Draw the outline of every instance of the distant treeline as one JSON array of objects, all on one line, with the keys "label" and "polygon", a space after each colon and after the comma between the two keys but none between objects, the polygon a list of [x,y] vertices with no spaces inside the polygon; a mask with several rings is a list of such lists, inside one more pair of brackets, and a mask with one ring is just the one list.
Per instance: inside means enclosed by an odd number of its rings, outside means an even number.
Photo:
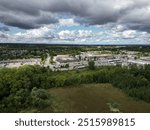
[{"label": "distant treeline", "polygon": [[[23,66],[19,68],[0,68],[0,112],[27,112],[32,110],[38,112],[47,106],[52,106],[53,102],[53,97],[46,91],[49,89],[59,87],[70,87],[74,86],[78,87],[80,84],[99,83],[111,83],[115,87],[122,89],[125,93],[134,98],[146,101],[146,102],[150,102],[150,66],[146,66],[143,68],[137,68],[136,66],[132,66],[130,69],[126,68],[123,68],[119,66],[113,67],[105,67],[97,68],[93,70],[88,69],[80,70],[57,72],[53,72],[48,68],[37,66]],[[53,109],[50,110],[53,111]]]},{"label": "distant treeline", "polygon": [[120,49],[131,51],[135,51],[144,52],[142,53],[147,52],[149,53],[150,51],[150,45],[146,46],[126,46]]},{"label": "distant treeline", "polygon": [[26,58],[24,59],[33,58],[38,58],[36,57],[42,58],[46,58],[47,54],[47,53],[51,56],[59,55],[63,54],[62,55],[66,54],[75,55],[80,54],[80,52],[89,51],[112,51],[110,52],[119,54],[120,49],[121,50],[138,51],[143,53],[148,52],[150,52],[150,46],[119,46],[121,47],[113,46],[54,46],[43,44],[45,45],[39,44],[40,45],[28,44],[0,44],[0,60],[17,59],[21,59]]},{"label": "distant treeline", "polygon": [[82,47],[66,46],[55,46],[39,45],[35,46],[37,45],[0,45],[0,60],[17,59],[21,59],[26,58],[24,59],[33,58],[38,58],[36,57],[42,58],[47,56],[47,53],[52,56],[63,54],[63,55],[65,54],[76,55],[80,53],[82,51],[86,51],[87,49],[86,47]]}]

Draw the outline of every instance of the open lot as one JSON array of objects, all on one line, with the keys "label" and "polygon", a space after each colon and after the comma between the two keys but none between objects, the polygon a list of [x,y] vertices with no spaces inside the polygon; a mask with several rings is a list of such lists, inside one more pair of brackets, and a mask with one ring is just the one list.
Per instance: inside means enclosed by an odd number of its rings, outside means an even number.
[{"label": "open lot", "polygon": [[[126,112],[124,113],[129,112],[129,113],[136,112],[150,112],[150,103],[147,103],[142,101],[138,101],[134,99],[129,97],[125,94],[119,89],[116,88],[109,84],[87,84],[89,85],[72,86],[65,88],[54,88],[49,90],[49,93],[53,95],[54,97],[54,112],[95,112],[93,113],[100,112]],[[48,108],[47,110],[44,111],[48,111]]]}]

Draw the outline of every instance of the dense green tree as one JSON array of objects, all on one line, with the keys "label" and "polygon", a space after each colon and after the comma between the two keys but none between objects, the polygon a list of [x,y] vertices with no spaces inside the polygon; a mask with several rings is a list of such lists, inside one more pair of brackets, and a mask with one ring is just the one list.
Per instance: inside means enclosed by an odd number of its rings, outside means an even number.
[{"label": "dense green tree", "polygon": [[45,91],[47,90],[41,89],[33,88],[31,94],[31,98],[33,107],[35,107],[41,109],[42,109],[50,105],[51,101],[50,103],[51,100],[49,98],[50,95]]},{"label": "dense green tree", "polygon": [[95,68],[95,62],[93,61],[89,61],[88,64],[89,69],[94,70]]},{"label": "dense green tree", "polygon": [[47,93],[47,89],[58,87],[66,87],[74,85],[79,86],[79,84],[98,83],[111,83],[115,87],[117,87],[121,89],[129,95],[137,99],[143,100],[150,103],[150,67],[148,64],[146,67],[140,68],[133,66],[130,68],[123,68],[119,66],[107,67],[103,67],[92,69],[86,69],[75,71],[52,72],[48,68],[37,66],[24,66],[17,69],[0,68],[0,112],[20,112],[26,109],[36,108],[38,111],[44,108],[52,106],[52,96]]}]

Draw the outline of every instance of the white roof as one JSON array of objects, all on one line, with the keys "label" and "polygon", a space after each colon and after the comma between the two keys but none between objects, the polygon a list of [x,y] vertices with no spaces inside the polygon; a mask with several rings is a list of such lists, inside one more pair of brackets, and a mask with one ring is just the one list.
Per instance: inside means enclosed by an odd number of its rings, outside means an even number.
[{"label": "white roof", "polygon": [[142,65],[146,65],[150,64],[150,61],[140,60],[128,60],[129,63],[139,64]]}]

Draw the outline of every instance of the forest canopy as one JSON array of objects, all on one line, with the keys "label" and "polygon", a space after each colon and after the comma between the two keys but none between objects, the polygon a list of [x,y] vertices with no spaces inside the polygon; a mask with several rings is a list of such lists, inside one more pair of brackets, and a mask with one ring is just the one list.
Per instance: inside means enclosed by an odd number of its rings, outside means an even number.
[{"label": "forest canopy", "polygon": [[[54,72],[47,68],[36,65],[34,66],[23,66],[19,68],[0,68],[0,112],[22,112],[28,110],[34,110],[39,113],[40,111],[47,106],[52,106],[53,101],[53,97],[46,91],[49,89],[59,87],[68,87],[74,85],[79,86],[80,84],[99,83],[109,83],[118,88],[122,90],[127,94],[132,97],[139,100],[143,100],[150,103],[150,66],[148,65],[143,68],[139,68],[133,65],[131,68],[124,68],[119,66],[107,67],[103,67],[92,69],[89,68],[81,70],[66,71],[62,71]],[[51,112],[53,111],[51,108]]]}]

